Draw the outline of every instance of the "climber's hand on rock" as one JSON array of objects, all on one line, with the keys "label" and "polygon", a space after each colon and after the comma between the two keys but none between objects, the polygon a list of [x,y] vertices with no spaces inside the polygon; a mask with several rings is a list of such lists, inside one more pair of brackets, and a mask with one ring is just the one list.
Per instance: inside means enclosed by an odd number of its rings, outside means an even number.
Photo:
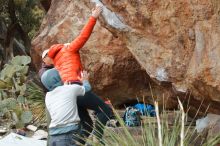
[{"label": "climber's hand on rock", "polygon": [[90,74],[86,71],[84,70],[82,73],[82,81],[86,80],[90,80],[89,79]]},{"label": "climber's hand on rock", "polygon": [[101,13],[103,9],[103,6],[98,5],[95,7],[96,8],[92,10],[92,15],[94,18],[98,18]]},{"label": "climber's hand on rock", "polygon": [[78,76],[78,80],[82,82],[86,80],[88,81],[89,79],[90,74],[86,71],[82,71],[80,76]]}]

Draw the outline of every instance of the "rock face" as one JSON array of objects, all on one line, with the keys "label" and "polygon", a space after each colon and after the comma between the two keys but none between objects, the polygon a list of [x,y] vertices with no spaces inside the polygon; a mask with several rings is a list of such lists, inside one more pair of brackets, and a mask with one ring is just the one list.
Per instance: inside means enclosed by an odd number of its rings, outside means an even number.
[{"label": "rock face", "polygon": [[[160,101],[166,101],[167,108],[175,108],[177,105],[176,96],[185,101],[190,99],[189,103],[192,107],[192,111],[197,109],[202,101],[201,111],[204,111],[209,105],[209,111],[215,113],[220,113],[220,63],[219,59],[220,55],[220,14],[220,2],[217,0],[206,0],[196,1],[182,0],[176,1],[154,0],[125,0],[121,1],[117,0],[102,0],[104,7],[103,15],[97,23],[91,38],[81,50],[82,61],[85,69],[91,73],[91,80],[94,90],[101,96],[109,97],[117,105],[140,97],[139,99],[152,102],[151,94]],[[95,2],[100,4],[99,0],[86,0],[76,1],[62,0],[64,1],[52,0],[50,8],[41,26],[39,33],[32,42],[32,58],[38,69],[40,62],[40,53],[54,43],[65,43],[70,41],[75,38],[89,17],[91,10]],[[151,91],[149,85],[151,85]]]}]

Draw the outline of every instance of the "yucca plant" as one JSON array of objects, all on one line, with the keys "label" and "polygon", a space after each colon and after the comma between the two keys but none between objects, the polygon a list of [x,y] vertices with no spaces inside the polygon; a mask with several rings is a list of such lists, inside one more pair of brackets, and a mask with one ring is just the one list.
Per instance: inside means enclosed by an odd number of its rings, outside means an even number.
[{"label": "yucca plant", "polygon": [[41,86],[40,86],[31,80],[27,83],[27,87],[26,94],[27,98],[30,104],[30,108],[33,113],[33,119],[32,119],[35,125],[39,126],[41,124],[46,122],[45,105],[44,99],[45,95],[45,94]]}]

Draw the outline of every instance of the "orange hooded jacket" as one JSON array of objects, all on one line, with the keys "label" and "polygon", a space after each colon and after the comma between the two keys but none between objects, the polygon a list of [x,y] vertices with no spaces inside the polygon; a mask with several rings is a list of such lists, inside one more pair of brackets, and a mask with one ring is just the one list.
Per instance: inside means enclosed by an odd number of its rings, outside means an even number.
[{"label": "orange hooded jacket", "polygon": [[84,27],[81,32],[79,36],[75,39],[68,45],[62,44],[56,44],[51,46],[48,53],[48,56],[53,60],[55,68],[59,71],[59,73],[63,82],[74,81],[79,81],[78,77],[80,77],[81,76],[82,66],[80,58],[79,50],[83,47],[86,42],[89,38],[96,23],[96,19],[95,18],[91,16],[88,22]]}]

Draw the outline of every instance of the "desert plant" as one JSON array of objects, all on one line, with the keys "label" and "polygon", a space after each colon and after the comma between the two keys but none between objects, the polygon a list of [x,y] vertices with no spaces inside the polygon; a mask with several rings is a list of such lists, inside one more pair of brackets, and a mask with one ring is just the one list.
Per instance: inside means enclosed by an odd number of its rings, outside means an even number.
[{"label": "desert plant", "polygon": [[40,125],[42,123],[46,123],[45,106],[44,98],[45,96],[43,89],[37,84],[34,81],[30,80],[29,80],[27,84],[26,96],[30,104],[30,108],[33,113],[33,121],[35,125]]},{"label": "desert plant", "polygon": [[[200,141],[199,136],[196,132],[195,127],[193,127],[191,122],[187,127],[186,124],[186,119],[187,113],[184,112],[183,107],[181,102],[179,100],[179,110],[175,112],[175,118],[172,125],[169,122],[169,117],[166,111],[159,112],[158,104],[159,103],[155,102],[156,115],[158,115],[153,119],[156,121],[152,122],[152,118],[148,118],[147,120],[143,121],[141,126],[133,128],[129,127],[125,126],[124,122],[114,108],[113,110],[115,115],[121,126],[119,130],[110,128],[106,128],[105,135],[102,140],[102,143],[98,143],[93,141],[92,139],[88,139],[87,142],[92,145],[96,146],[100,146],[104,144],[106,146],[113,146],[111,145],[120,146],[160,146],[158,145],[167,146],[193,146],[198,145],[198,141]],[[198,146],[214,146],[220,142],[220,134],[218,136],[208,139],[204,142],[200,142]]]},{"label": "desert plant", "polygon": [[16,56],[7,64],[5,64],[4,69],[1,71],[0,76],[0,104],[0,112],[3,116],[6,112],[7,113],[12,111],[15,112],[20,120],[19,121],[19,125],[30,122],[32,118],[32,114],[27,105],[27,98],[25,97],[25,93],[27,88],[26,84],[28,69],[28,65],[31,61],[31,58],[28,56]]}]

